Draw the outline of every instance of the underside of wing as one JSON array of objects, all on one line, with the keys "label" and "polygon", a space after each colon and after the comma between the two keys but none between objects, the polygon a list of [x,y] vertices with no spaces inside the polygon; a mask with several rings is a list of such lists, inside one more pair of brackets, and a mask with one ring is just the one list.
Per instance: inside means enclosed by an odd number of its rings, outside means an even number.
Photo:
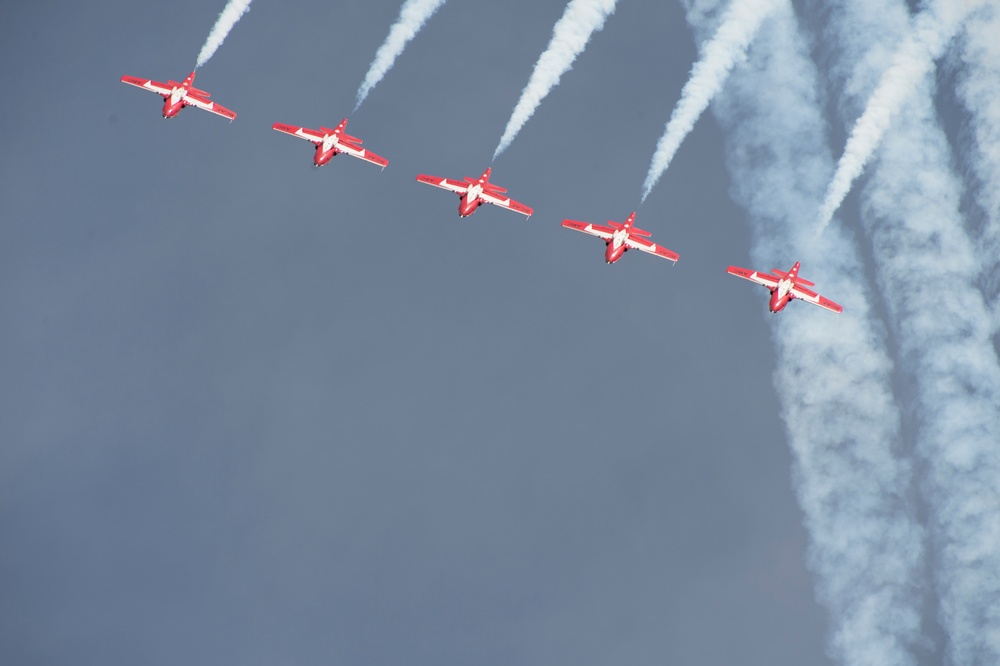
[{"label": "underside of wing", "polygon": [[502,207],[525,215],[529,217],[533,214],[533,209],[510,198],[496,195],[484,191],[480,196],[485,201],[490,204]]},{"label": "underside of wing", "polygon": [[628,248],[635,249],[662,257],[674,262],[679,259],[679,255],[667,248],[642,238],[630,237],[626,239],[625,243]]},{"label": "underside of wing", "polygon": [[564,219],[562,223],[563,227],[575,230],[607,240],[613,237],[614,229],[608,226],[586,222],[568,219]]},{"label": "underside of wing", "polygon": [[751,281],[769,288],[777,287],[778,282],[778,278],[772,275],[755,271],[748,269],[735,266],[730,266],[726,269],[728,273]]},{"label": "underside of wing", "polygon": [[213,102],[195,95],[187,94],[184,98],[185,104],[204,110],[231,120],[235,119],[236,113],[215,102]]},{"label": "underside of wing", "polygon": [[796,285],[790,290],[795,298],[808,302],[836,313],[841,313],[843,309],[840,305],[812,291]]},{"label": "underside of wing", "polygon": [[289,125],[281,123],[274,123],[271,129],[315,143],[319,143],[323,141],[323,135],[314,130],[302,127]]},{"label": "underside of wing", "polygon": [[162,95],[169,95],[172,91],[171,87],[164,83],[142,78],[129,76],[121,76],[121,82],[125,83]]},{"label": "underside of wing", "polygon": [[341,141],[338,147],[339,151],[377,165],[384,168],[388,165],[388,161],[384,158],[364,148]]},{"label": "underside of wing", "polygon": [[467,191],[468,184],[453,180],[424,174],[419,174],[416,178],[417,181],[447,190],[459,194],[465,194]]}]

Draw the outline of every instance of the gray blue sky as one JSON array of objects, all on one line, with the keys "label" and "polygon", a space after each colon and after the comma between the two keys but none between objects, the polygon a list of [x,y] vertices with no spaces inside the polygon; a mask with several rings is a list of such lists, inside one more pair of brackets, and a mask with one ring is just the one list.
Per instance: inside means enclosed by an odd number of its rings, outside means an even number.
[{"label": "gray blue sky", "polygon": [[634,252],[608,268],[597,240],[559,228],[561,219],[622,220],[636,206],[652,152],[697,53],[678,4],[624,1],[494,167],[494,180],[536,211],[531,220],[488,206],[459,221],[456,196],[414,182],[418,172],[457,178],[481,173],[565,2],[451,0],[427,25],[349,123],[348,131],[391,162],[385,170],[342,156],[320,170],[311,166],[311,146],[269,129],[273,122],[330,127],[348,114],[372,56],[398,13],[398,2],[256,2],[195,81],[239,115],[234,124],[191,108],[164,122],[158,97],[119,83],[120,75],[179,80],[188,73],[223,3],[15,3],[0,10],[0,67],[8,92],[0,125],[0,350],[0,662],[14,664],[349,664],[825,664],[826,618],[804,565],[806,538],[791,488],[790,463],[773,386],[765,291],[726,275],[725,266],[750,262],[745,214],[731,203],[720,134],[712,116],[705,115],[636,219],[682,258],[676,265]]}]

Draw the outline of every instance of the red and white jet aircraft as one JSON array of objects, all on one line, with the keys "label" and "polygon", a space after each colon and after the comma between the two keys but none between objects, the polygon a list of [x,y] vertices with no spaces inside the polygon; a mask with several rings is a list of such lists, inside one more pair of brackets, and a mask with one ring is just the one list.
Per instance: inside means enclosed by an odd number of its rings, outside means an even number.
[{"label": "red and white jet aircraft", "polygon": [[316,148],[313,160],[315,166],[319,167],[325,165],[335,156],[341,152],[377,165],[384,169],[388,164],[387,160],[360,146],[363,140],[343,133],[349,119],[344,118],[338,126],[334,129],[323,127],[317,130],[277,123],[272,124],[272,129],[307,140],[315,144]]},{"label": "red and white jet aircraft", "polygon": [[562,226],[596,236],[605,240],[606,248],[605,259],[608,264],[612,264],[622,257],[627,250],[635,249],[662,257],[674,262],[678,261],[679,255],[665,247],[655,244],[647,239],[652,233],[633,226],[636,212],[632,212],[623,224],[609,220],[607,226],[567,219],[563,220]]},{"label": "red and white jet aircraft", "polygon": [[772,269],[772,274],[761,273],[732,265],[727,268],[727,273],[755,282],[768,288],[771,294],[768,307],[773,314],[781,311],[792,299],[799,299],[827,309],[836,313],[842,313],[843,307],[806,288],[814,286],[813,282],[798,277],[800,262],[796,262],[788,273],[777,269]]},{"label": "red and white jet aircraft", "polygon": [[236,118],[236,113],[208,99],[211,95],[207,92],[192,86],[196,74],[193,70],[184,81],[179,83],[173,80],[163,83],[146,79],[128,76],[121,76],[121,82],[136,86],[160,95],[165,99],[162,111],[163,118],[171,118],[177,115],[185,106],[193,106],[232,120]]},{"label": "red and white jet aircraft", "polygon": [[487,168],[485,172],[477,179],[466,177],[461,181],[421,174],[416,177],[417,181],[451,191],[459,195],[461,199],[458,209],[459,216],[464,218],[473,214],[484,202],[505,208],[525,215],[530,218],[534,209],[504,196],[506,189],[489,182],[491,168]]}]

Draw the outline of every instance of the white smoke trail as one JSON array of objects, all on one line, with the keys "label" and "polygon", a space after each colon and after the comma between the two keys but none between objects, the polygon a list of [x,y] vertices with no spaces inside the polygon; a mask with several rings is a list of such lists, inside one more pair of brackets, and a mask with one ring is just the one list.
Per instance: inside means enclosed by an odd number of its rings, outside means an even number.
[{"label": "white smoke trail", "polygon": [[523,90],[494,152],[494,159],[506,150],[546,96],[559,82],[562,75],[571,68],[573,62],[584,49],[593,33],[601,29],[607,18],[615,9],[618,0],[571,0],[559,21],[555,24],[550,42],[537,61],[527,84]]},{"label": "white smoke trail", "polygon": [[1000,80],[1000,5],[983,5],[966,23],[961,58],[964,67],[959,74],[957,89],[959,96],[971,117],[971,141],[964,152],[978,181],[975,194],[985,219],[978,237],[981,262],[981,284],[989,310],[993,313],[993,332],[1000,331],[1000,189],[997,185],[1000,181],[1000,96],[997,85]]},{"label": "white smoke trail", "polygon": [[882,138],[905,103],[912,96],[922,80],[935,69],[935,64],[958,31],[964,17],[974,0],[941,0],[916,18],[912,32],[906,35],[872,95],[864,111],[851,130],[846,146],[817,215],[817,233],[822,233],[879,145]]},{"label": "white smoke trail", "polygon": [[[873,251],[876,272],[898,346],[902,376],[914,396],[908,410],[915,433],[914,449],[922,472],[920,487],[926,508],[939,621],[947,636],[948,664],[1000,664],[1000,490],[996,480],[1000,477],[1000,364],[990,338],[990,321],[977,285],[978,261],[959,211],[961,187],[950,165],[951,154],[933,106],[934,79],[929,72],[918,81],[905,114],[898,114],[885,135],[861,194],[861,218]],[[882,49],[900,44],[910,30],[910,21],[904,0],[824,0],[819,4],[830,13],[832,27],[823,41],[841,47],[831,66],[833,79],[846,82],[845,95],[850,106],[863,105],[892,60]]]},{"label": "white smoke trail", "polygon": [[747,50],[763,21],[780,6],[786,4],[785,0],[732,0],[722,19],[717,31],[704,48],[698,61],[692,68],[690,77],[681,92],[680,98],[657,145],[643,186],[642,201],[644,202],[669,165],[676,152],[712,99],[719,91],[735,64],[746,57]]},{"label": "white smoke trail", "polygon": [[[856,243],[842,228],[831,229],[821,247],[801,222],[814,211],[834,166],[819,105],[817,73],[789,2],[782,2],[761,28],[761,36],[746,64],[736,69],[713,103],[713,111],[726,132],[727,162],[734,183],[732,196],[747,210],[753,236],[753,262],[760,267],[801,259],[803,274],[816,282],[823,293],[846,305],[840,317],[800,303],[769,319],[777,357],[775,383],[794,463],[793,478],[809,537],[809,567],[817,579],[818,598],[829,611],[832,626],[831,653],[847,665],[914,665],[914,647],[920,640],[920,581],[923,564],[922,534],[906,503],[913,473],[908,462],[895,454],[900,442],[900,419],[890,388],[892,365],[886,353],[883,330],[872,311],[871,295]],[[684,0],[690,22],[700,39],[712,33],[716,8],[725,0]]]},{"label": "white smoke trail", "polygon": [[392,25],[384,42],[378,49],[366,75],[357,92],[355,111],[360,107],[370,92],[382,79],[392,67],[395,61],[409,43],[438,9],[444,4],[445,0],[406,0],[401,7],[397,21]]},{"label": "white smoke trail", "polygon": [[252,0],[229,0],[210,32],[198,56],[196,68],[203,66],[214,54],[221,45],[230,31],[239,20],[249,9]]}]

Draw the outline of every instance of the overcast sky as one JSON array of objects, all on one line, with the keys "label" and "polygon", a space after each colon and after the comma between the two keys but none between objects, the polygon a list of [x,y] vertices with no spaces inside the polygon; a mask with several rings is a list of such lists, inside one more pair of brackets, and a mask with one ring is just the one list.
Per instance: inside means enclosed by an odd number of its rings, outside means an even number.
[{"label": "overcast sky", "polygon": [[[560,228],[561,219],[622,220],[637,206],[650,157],[697,53],[678,3],[625,0],[495,166],[493,180],[536,211],[530,219],[490,206],[460,221],[455,196],[414,182],[417,172],[456,178],[481,174],[565,3],[561,0],[451,0],[430,20],[346,128],[390,162],[386,170],[343,156],[316,170],[310,145],[269,129],[273,122],[329,128],[349,113],[372,56],[398,14],[399,2],[256,2],[195,81],[239,116],[233,123],[192,108],[165,122],[160,98],[119,82],[121,75],[180,80],[189,73],[223,2],[13,2],[0,10],[0,67],[6,90],[0,134],[0,662],[7,664],[746,664],[826,664],[827,621],[804,563],[806,544],[773,384],[766,291],[725,274],[727,264],[747,265],[750,245],[744,213],[731,203],[720,131],[711,115],[704,116],[635,220],[681,257],[677,264],[633,252],[609,268],[599,240]],[[797,257],[773,257],[787,269]]]}]

